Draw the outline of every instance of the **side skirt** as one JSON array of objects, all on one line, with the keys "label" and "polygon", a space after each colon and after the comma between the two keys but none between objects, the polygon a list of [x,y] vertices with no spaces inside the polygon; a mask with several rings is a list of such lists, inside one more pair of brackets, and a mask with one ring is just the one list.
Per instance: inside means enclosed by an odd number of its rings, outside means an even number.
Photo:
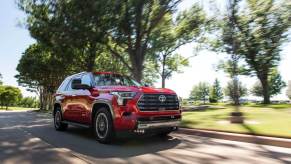
[{"label": "side skirt", "polygon": [[61,122],[64,123],[75,126],[87,128],[90,128],[91,126],[85,124],[73,122],[64,120],[64,121]]}]

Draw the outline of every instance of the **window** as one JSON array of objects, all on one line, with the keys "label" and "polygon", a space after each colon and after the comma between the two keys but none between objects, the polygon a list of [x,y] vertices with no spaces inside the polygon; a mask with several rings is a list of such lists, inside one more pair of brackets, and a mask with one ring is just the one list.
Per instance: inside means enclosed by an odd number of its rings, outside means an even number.
[{"label": "window", "polygon": [[117,74],[96,74],[95,76],[94,74],[94,79],[97,86],[142,86],[139,83],[130,78],[126,76],[122,76]]},{"label": "window", "polygon": [[70,78],[66,78],[62,83],[58,89],[57,92],[60,92],[65,91],[67,85],[70,80]]},{"label": "window", "polygon": [[71,86],[72,80],[74,78],[71,78],[67,86],[66,87],[66,91],[71,91],[75,89],[72,89],[72,84]]},{"label": "window", "polygon": [[76,76],[70,78],[67,86],[66,87],[66,91],[74,91],[74,89],[72,89],[72,85],[70,84],[72,84],[72,80],[77,78],[81,78],[80,75],[76,75]]},{"label": "window", "polygon": [[91,78],[90,74],[84,74],[81,79],[81,83],[84,84],[89,85],[87,86],[92,86]]}]

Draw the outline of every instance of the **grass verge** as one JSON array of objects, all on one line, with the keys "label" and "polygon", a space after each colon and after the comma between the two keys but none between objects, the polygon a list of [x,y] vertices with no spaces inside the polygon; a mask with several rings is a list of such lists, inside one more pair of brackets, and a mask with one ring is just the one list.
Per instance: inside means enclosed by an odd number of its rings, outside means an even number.
[{"label": "grass verge", "polygon": [[287,106],[282,107],[281,104],[273,104],[275,105],[254,107],[252,106],[243,106],[239,109],[244,113],[245,120],[245,124],[230,124],[229,119],[230,112],[234,111],[234,108],[231,106],[226,106],[222,109],[208,109],[201,111],[183,112],[182,126],[185,127],[190,128],[205,129],[223,131],[239,133],[246,133],[251,134],[272,136],[283,137],[291,138],[291,108]]},{"label": "grass verge", "polygon": [[[18,107],[8,107],[8,111],[11,110],[9,111],[14,110],[34,110],[37,108],[32,108]],[[0,109],[1,111],[6,110],[6,107],[0,107]]]}]

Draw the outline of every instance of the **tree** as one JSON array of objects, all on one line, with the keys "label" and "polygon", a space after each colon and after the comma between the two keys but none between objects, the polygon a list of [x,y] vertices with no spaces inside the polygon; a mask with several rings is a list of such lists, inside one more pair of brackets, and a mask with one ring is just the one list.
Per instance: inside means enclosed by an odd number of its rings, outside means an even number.
[{"label": "tree", "polygon": [[239,41],[239,37],[237,34],[237,29],[235,26],[235,19],[238,8],[238,1],[240,0],[228,0],[226,5],[227,9],[227,14],[223,15],[223,19],[217,21],[217,26],[219,30],[220,36],[217,36],[217,38],[212,45],[214,49],[221,52],[225,52],[230,56],[228,60],[223,62],[219,66],[219,68],[224,70],[227,74],[228,73],[232,80],[233,91],[232,92],[232,96],[235,105],[239,105],[239,99],[240,95],[239,90],[239,80],[238,76],[243,73],[241,71],[242,66],[239,65],[241,58],[239,55],[238,48],[240,43]]},{"label": "tree", "polygon": [[38,0],[18,0],[18,7],[25,12],[28,16],[26,23],[27,28],[30,32],[31,36],[44,45],[52,50],[56,52],[52,54],[59,56],[57,58],[63,58],[72,63],[75,60],[79,60],[79,65],[87,71],[94,71],[95,59],[102,50],[100,43],[106,42],[106,33],[111,26],[111,25],[115,23],[114,18],[115,8],[119,5],[115,2],[110,0],[103,0],[93,1],[95,0],[81,1],[77,0],[67,1],[50,0],[46,1]]},{"label": "tree", "polygon": [[163,55],[161,60],[160,58],[159,61],[160,65],[161,63],[161,69],[160,74],[162,82],[161,88],[165,88],[165,81],[171,77],[174,72],[181,73],[182,73],[182,70],[180,70],[184,67],[189,66],[189,63],[188,58],[186,58],[178,54],[173,54],[175,55],[167,56]]},{"label": "tree", "polygon": [[291,99],[291,81],[289,81],[288,84],[288,88],[286,93],[289,99]]},{"label": "tree", "polygon": [[56,58],[56,55],[53,55],[51,51],[41,44],[36,43],[30,46],[24,53],[19,62],[16,69],[20,73],[15,76],[19,84],[24,87],[28,87],[30,92],[32,91],[38,94],[41,105],[40,108],[43,109],[52,109],[53,93],[57,88],[66,76],[71,72],[69,68],[73,65],[67,64],[63,64],[68,62],[62,60],[62,58]]},{"label": "tree", "polygon": [[[268,82],[270,84],[269,89],[269,93],[271,97],[275,95],[280,94],[281,90],[285,87],[286,87],[286,83],[283,81],[281,76],[277,70],[273,70],[275,71],[272,71],[270,77],[269,75],[268,79],[269,77]],[[251,91],[252,94],[256,96],[263,97],[263,88],[260,82],[256,82],[253,87]]]},{"label": "tree", "polygon": [[[238,10],[238,5],[241,0],[232,0],[232,4],[234,4],[234,10],[232,10],[232,17],[227,22],[231,22],[231,26],[235,31],[235,35],[233,35],[232,39],[235,44],[236,54],[243,58],[249,66],[249,72],[256,75],[262,86],[263,90],[264,104],[270,104],[270,92],[269,75],[272,70],[276,68],[281,58],[280,57],[281,46],[287,39],[288,35],[287,35],[291,25],[290,17],[291,11],[291,6],[290,1],[286,0],[279,1],[267,0],[245,0],[244,9]],[[223,24],[220,29],[227,27],[227,23]]]},{"label": "tree", "polygon": [[153,33],[153,37],[150,50],[152,50],[154,54],[155,58],[157,58],[158,71],[161,77],[162,81],[162,88],[166,87],[165,86],[165,80],[171,77],[174,72],[180,73],[182,68],[189,65],[188,59],[174,52],[181,46],[194,41],[199,42],[203,42],[203,33],[207,31],[209,22],[206,17],[206,15],[202,8],[198,5],[194,4],[191,8],[182,12],[178,14],[178,15],[175,21],[170,14],[167,14]]},{"label": "tree", "polygon": [[207,98],[208,100],[209,92],[209,84],[204,82],[200,82],[199,84],[194,86],[191,91],[190,95],[190,99],[192,99],[196,101],[200,101],[202,100],[205,105]]},{"label": "tree", "polygon": [[8,106],[12,105],[17,103],[22,96],[21,93],[20,89],[16,87],[10,86],[0,86],[0,100],[1,106],[5,106],[6,108],[6,110],[8,110]]},{"label": "tree", "polygon": [[37,108],[39,103],[37,99],[34,97],[24,97],[20,99],[17,105],[22,107],[31,108]]},{"label": "tree", "polygon": [[247,95],[247,88],[243,86],[241,82],[238,83],[238,94],[235,92],[237,92],[234,87],[234,85],[232,81],[231,81],[227,83],[227,85],[224,90],[225,95],[231,98],[231,99],[235,104],[235,102],[237,98],[236,96],[238,96],[238,100],[239,99],[242,97]]},{"label": "tree", "polygon": [[87,71],[93,71],[95,59],[101,53],[104,46],[110,53],[114,57],[123,63],[137,81],[141,81],[143,77],[143,73],[145,61],[153,54],[153,42],[154,40],[153,33],[164,20],[167,14],[172,19],[177,5],[181,0],[168,0],[162,1],[158,0],[150,1],[138,0],[118,1],[106,0],[94,1],[90,0],[85,2],[76,0],[70,1],[64,1],[50,0],[46,1],[38,0],[19,0],[18,6],[28,14],[27,26],[32,36],[37,40],[48,47],[51,47],[55,52],[54,54],[69,61],[75,60],[79,60]]},{"label": "tree", "polygon": [[219,79],[215,79],[214,83],[210,89],[210,92],[209,101],[215,103],[222,99],[223,98],[223,94],[222,89],[218,80]]}]

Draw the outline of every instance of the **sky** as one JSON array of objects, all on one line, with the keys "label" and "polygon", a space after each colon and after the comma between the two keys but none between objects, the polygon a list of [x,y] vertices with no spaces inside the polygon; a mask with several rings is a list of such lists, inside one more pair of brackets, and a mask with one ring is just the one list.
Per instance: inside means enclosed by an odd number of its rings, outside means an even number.
[{"label": "sky", "polygon": [[[35,41],[30,35],[27,29],[19,25],[25,18],[25,14],[17,8],[14,0],[1,0],[0,3],[0,72],[3,77],[3,81],[5,85],[10,85],[19,87],[15,78],[13,77],[17,74],[16,67],[18,62],[26,48],[31,44],[35,43]],[[166,87],[172,89],[177,92],[178,95],[184,98],[188,97],[192,87],[202,81],[212,83],[217,77],[224,87],[229,79],[227,75],[221,71],[215,71],[215,65],[221,60],[225,58],[225,55],[219,54],[206,50],[202,50],[194,57],[190,59],[190,66],[183,69],[183,73],[172,75],[174,76],[166,81]],[[284,81],[291,80],[291,42],[283,46],[282,59],[279,66],[279,70],[282,76]],[[178,53],[186,57],[192,56],[194,52],[193,44],[187,44],[178,49]],[[250,88],[255,83],[256,79],[255,77],[240,77],[243,84]],[[178,6],[178,10],[183,10],[188,8],[196,1],[190,0],[183,0],[181,4]],[[25,90],[25,88],[20,87],[24,96],[34,96],[34,94]],[[280,95],[273,98],[275,99],[287,99],[284,89]],[[160,79],[154,86],[160,87]],[[203,5],[203,2],[199,2]]]}]

